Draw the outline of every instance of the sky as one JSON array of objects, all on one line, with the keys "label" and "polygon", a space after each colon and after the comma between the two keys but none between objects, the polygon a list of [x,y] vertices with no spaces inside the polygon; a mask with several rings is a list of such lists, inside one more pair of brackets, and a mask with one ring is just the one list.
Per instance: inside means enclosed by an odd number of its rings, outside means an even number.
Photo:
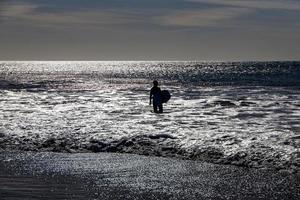
[{"label": "sky", "polygon": [[300,0],[0,0],[0,60],[184,60],[217,61],[290,60],[300,60]]}]

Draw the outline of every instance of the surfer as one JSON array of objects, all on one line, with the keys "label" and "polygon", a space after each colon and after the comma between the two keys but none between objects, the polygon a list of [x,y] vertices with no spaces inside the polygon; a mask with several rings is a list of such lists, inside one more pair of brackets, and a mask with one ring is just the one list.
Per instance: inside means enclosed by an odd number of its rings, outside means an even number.
[{"label": "surfer", "polygon": [[155,113],[162,113],[163,111],[162,99],[161,94],[161,90],[158,86],[158,81],[154,80],[156,81],[153,81],[153,85],[155,85],[151,88],[150,97],[150,106],[153,98],[153,109]]}]

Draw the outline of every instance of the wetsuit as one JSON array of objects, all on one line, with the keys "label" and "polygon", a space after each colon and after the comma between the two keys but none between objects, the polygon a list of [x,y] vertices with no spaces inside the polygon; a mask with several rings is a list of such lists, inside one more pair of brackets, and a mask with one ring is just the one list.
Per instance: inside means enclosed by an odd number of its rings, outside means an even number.
[{"label": "wetsuit", "polygon": [[161,98],[161,89],[159,87],[155,86],[151,88],[150,97],[151,98],[153,98],[153,106],[154,112],[158,112],[157,111],[158,108],[160,113],[164,112],[163,111],[163,108]]}]

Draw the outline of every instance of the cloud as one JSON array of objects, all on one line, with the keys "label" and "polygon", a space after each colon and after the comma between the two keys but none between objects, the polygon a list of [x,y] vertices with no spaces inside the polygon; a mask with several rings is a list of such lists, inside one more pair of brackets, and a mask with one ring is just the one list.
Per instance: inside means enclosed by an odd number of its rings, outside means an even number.
[{"label": "cloud", "polygon": [[187,0],[185,1],[203,3],[207,4],[231,6],[245,8],[264,9],[271,9],[288,10],[292,10],[299,11],[300,9],[300,1],[298,0]]},{"label": "cloud", "polygon": [[53,26],[60,27],[58,26],[79,25],[83,25],[87,26],[92,25],[94,26],[99,25],[115,25],[126,24],[139,23],[139,13],[129,12],[130,11],[110,10],[82,10],[54,12],[55,11],[41,12],[40,10],[40,6],[32,4],[7,4],[1,14],[3,18],[10,22],[14,21],[16,22],[21,21],[40,26]]},{"label": "cloud", "polygon": [[171,26],[192,27],[216,27],[233,26],[241,23],[243,17],[247,15],[254,14],[260,10],[273,9],[283,10],[296,11],[300,10],[300,1],[288,0],[186,0],[186,1],[206,4],[209,5],[215,5],[212,8],[187,10],[183,11],[178,10],[174,10],[161,16],[157,16],[157,22],[163,25]]},{"label": "cloud", "polygon": [[118,25],[143,24],[164,26],[191,27],[213,26],[225,21],[233,19],[249,12],[249,9],[227,8],[205,9],[193,10],[195,9],[190,9],[183,11],[175,9],[164,10],[164,12],[158,12],[150,14],[137,12],[133,10],[111,9],[104,9],[98,8],[92,9],[70,10],[60,10],[60,11],[34,4],[21,4],[7,4],[1,16],[9,22],[18,24],[23,23],[35,26],[50,27],[66,27],[70,26],[91,27],[97,27]]},{"label": "cloud", "polygon": [[33,12],[37,7],[37,6],[29,4],[14,4],[12,5],[6,5],[2,10],[1,16],[2,15],[4,17],[12,17],[23,16],[24,14]]},{"label": "cloud", "polygon": [[[191,2],[191,7],[183,10],[167,8],[152,10],[147,9],[139,10],[129,8],[125,9],[116,7],[109,9],[98,7],[86,9],[83,8],[74,10],[58,9],[53,8],[31,3],[3,3],[0,14],[1,20],[19,25],[23,24],[32,26],[53,27],[60,27],[62,28],[75,26],[85,28],[85,27],[100,28],[109,26],[130,25],[136,28],[140,25],[144,28],[147,26],[159,28],[164,27],[220,27],[237,25],[242,21],[244,16],[257,12],[257,9],[277,9],[300,10],[300,3],[292,0],[235,0],[184,0]],[[213,5],[215,7],[192,7],[195,2]]]},{"label": "cloud", "polygon": [[215,26],[234,19],[237,18],[242,15],[249,13],[251,13],[251,9],[231,8],[215,8],[217,9],[195,10],[179,11],[175,11],[164,16],[159,17],[158,20],[160,24],[165,25],[177,26],[188,27],[200,27]]}]

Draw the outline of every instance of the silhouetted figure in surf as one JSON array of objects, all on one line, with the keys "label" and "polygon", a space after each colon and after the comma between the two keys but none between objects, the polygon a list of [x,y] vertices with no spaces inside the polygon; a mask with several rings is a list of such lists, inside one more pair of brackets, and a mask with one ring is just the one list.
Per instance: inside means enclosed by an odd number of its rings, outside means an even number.
[{"label": "silhouetted figure in surf", "polygon": [[153,80],[153,85],[155,85],[151,88],[150,97],[150,106],[153,98],[153,109],[155,113],[162,113],[163,111],[162,98],[161,94],[161,90],[158,86],[158,82],[155,80],[154,82]]}]

